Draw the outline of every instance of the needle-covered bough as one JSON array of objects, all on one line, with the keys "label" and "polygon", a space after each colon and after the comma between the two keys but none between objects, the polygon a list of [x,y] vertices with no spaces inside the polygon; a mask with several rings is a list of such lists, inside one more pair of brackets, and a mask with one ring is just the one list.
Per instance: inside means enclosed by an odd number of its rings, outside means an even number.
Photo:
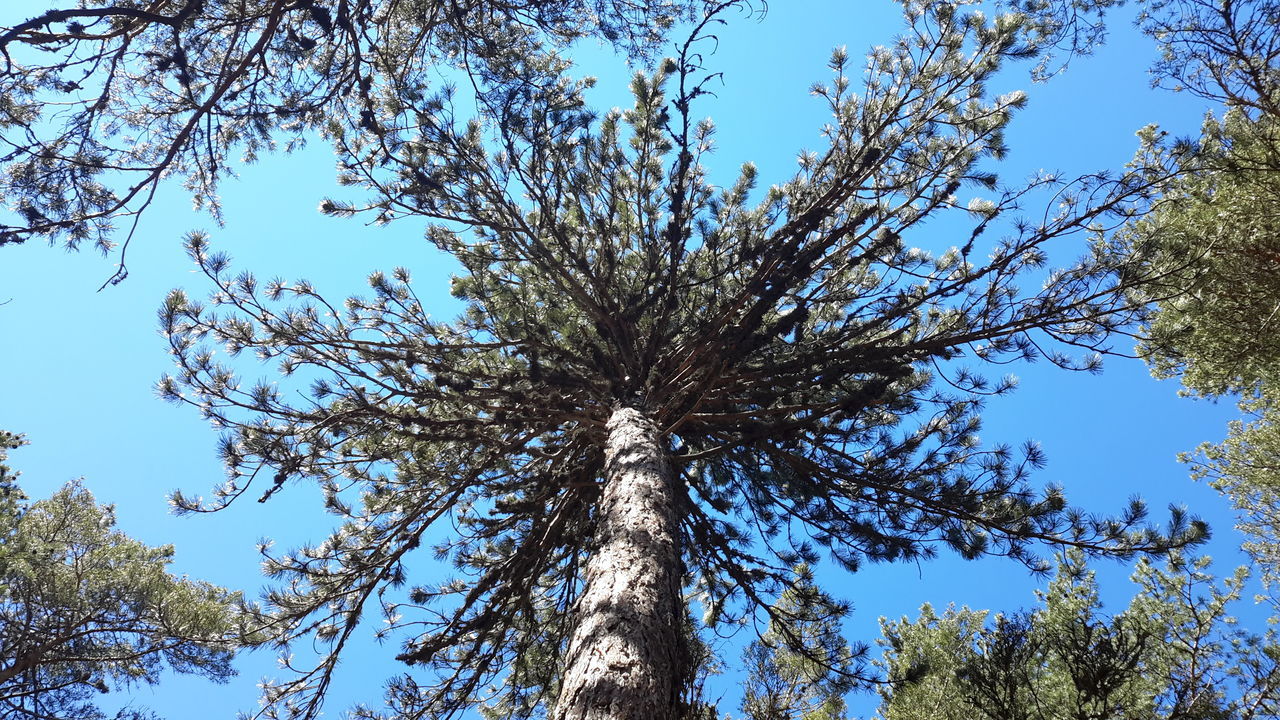
[{"label": "needle-covered bough", "polygon": [[[124,221],[126,243],[164,178],[179,175],[197,203],[219,216],[217,186],[240,162],[279,149],[290,151],[318,133],[331,137],[346,131],[375,133],[397,123],[398,98],[424,96],[453,72],[489,96],[531,83],[539,67],[560,63],[557,51],[583,37],[602,38],[633,54],[648,54],[672,25],[702,7],[701,1],[569,0],[90,0],[53,8],[0,30],[0,197],[6,207],[0,217],[0,246],[39,238],[73,247],[90,241],[105,253],[120,240],[116,224]],[[125,277],[124,257],[113,282]]]}]

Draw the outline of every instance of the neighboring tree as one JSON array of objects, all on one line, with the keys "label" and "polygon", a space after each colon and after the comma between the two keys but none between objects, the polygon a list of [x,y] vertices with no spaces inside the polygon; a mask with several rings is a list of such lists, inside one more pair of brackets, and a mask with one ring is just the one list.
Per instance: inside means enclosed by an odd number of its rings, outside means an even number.
[{"label": "neighboring tree", "polygon": [[[70,483],[50,497],[20,508],[21,496],[7,467],[0,465],[7,501],[0,509],[0,526],[6,530],[0,552],[0,718],[74,718],[84,720],[108,717],[93,702],[99,694],[141,683],[157,683],[165,667],[177,672],[199,674],[221,683],[234,674],[230,662],[236,650],[257,640],[247,626],[252,613],[246,613],[238,595],[206,583],[175,577],[166,572],[174,551],[170,546],[150,548],[116,531],[112,507],[96,505],[91,494],[78,483]],[[112,716],[118,718],[153,717],[144,710],[126,709]],[[6,433],[8,448],[21,440]]]},{"label": "neighboring tree", "polygon": [[1152,130],[1146,136],[1148,157],[1176,158],[1193,170],[1168,188],[1158,210],[1132,225],[1133,251],[1153,268],[1167,273],[1160,284],[1148,286],[1149,297],[1162,297],[1148,323],[1139,349],[1158,378],[1179,377],[1190,394],[1212,398],[1237,396],[1246,418],[1232,423],[1225,443],[1204,445],[1192,459],[1195,475],[1208,478],[1231,498],[1241,514],[1240,527],[1249,538],[1245,547],[1258,559],[1264,582],[1275,591],[1280,576],[1280,352],[1280,222],[1273,210],[1280,198],[1280,35],[1275,30],[1280,8],[1275,2],[1223,3],[1184,0],[1156,6],[1163,21],[1148,17],[1145,25],[1162,43],[1164,58],[1156,69],[1161,82],[1226,104],[1229,108],[1220,118],[1207,118],[1198,147],[1164,143]]},{"label": "neighboring tree", "polygon": [[847,720],[844,695],[854,689],[854,653],[843,637],[839,622],[843,608],[814,586],[811,572],[805,565],[797,569],[798,583],[785,591],[773,608],[773,614],[785,620],[770,623],[769,629],[749,645],[744,655],[748,674],[741,710],[748,720]]},{"label": "neighboring tree", "polygon": [[[1041,357],[1070,368],[1093,369],[1110,335],[1137,311],[1124,291],[1144,279],[1119,253],[1107,230],[1149,207],[1150,193],[1168,179],[1160,166],[1064,181],[1048,175],[1005,188],[988,169],[1004,152],[1004,129],[1025,96],[987,91],[1006,61],[1036,55],[1034,27],[1018,14],[991,18],[947,4],[906,2],[906,34],[871,53],[862,94],[853,92],[847,53],[833,54],[834,81],[815,90],[834,115],[822,152],[803,153],[796,177],[758,193],[752,165],[730,187],[713,186],[700,160],[712,147],[713,126],[692,120],[692,104],[704,93],[696,41],[716,18],[709,16],[675,59],[633,81],[635,107],[596,118],[582,107],[581,85],[550,73],[529,83],[522,102],[481,120],[459,119],[447,92],[404,101],[401,126],[348,136],[348,181],[374,191],[367,207],[327,200],[328,213],[374,212],[380,221],[410,214],[434,221],[427,237],[463,265],[453,290],[469,307],[454,323],[430,319],[403,269],[370,277],[372,296],[331,303],[306,281],[259,283],[194,234],[187,246],[215,287],[206,306],[175,290],[159,313],[179,370],[159,384],[162,395],[193,405],[227,433],[222,449],[230,474],[209,505],[174,497],[188,511],[215,510],[250,492],[265,501],[297,477],[315,480],[342,526],[327,540],[265,561],[282,586],[269,595],[288,676],[265,686],[264,717],[315,717],[345,644],[368,613],[386,614],[380,637],[408,637],[399,657],[417,670],[390,680],[385,713],[357,707],[356,717],[445,718],[478,704],[505,708],[511,717],[668,719],[678,715],[693,666],[684,619],[696,607],[712,629],[733,628],[748,615],[766,618],[777,636],[806,637],[776,601],[806,582],[795,568],[827,556],[849,571],[866,562],[921,560],[947,547],[968,558],[1000,554],[1044,570],[1037,546],[1046,541],[1104,552],[1160,551],[1201,539],[1204,527],[1176,510],[1164,533],[1146,526],[1140,502],[1111,519],[1069,509],[1059,489],[1034,490],[1026,475],[1043,461],[1037,448],[980,447],[978,411],[985,397],[1011,390],[1012,380],[991,382],[964,361],[1001,363]],[[311,390],[300,393],[276,382],[242,383],[230,363],[244,352],[273,362]],[[457,579],[408,587],[410,559],[424,543],[455,564]],[[1091,240],[1082,259],[1046,273],[1050,248],[1074,255]],[[815,617],[837,612],[822,593],[813,596]],[[944,214],[966,223],[956,236],[934,221]],[[1023,220],[1018,208],[1039,201],[1048,207]],[[964,201],[956,195],[971,186],[992,196]],[[907,245],[913,233],[938,254]]]},{"label": "neighboring tree", "polygon": [[20,515],[20,503],[25,497],[17,485],[18,472],[14,470],[5,462],[9,450],[18,448],[25,444],[25,440],[19,435],[0,429],[0,567],[3,567],[10,545],[9,541],[16,529],[17,520]]},{"label": "neighboring tree", "polygon": [[1132,577],[1139,590],[1125,611],[1110,618],[1102,613],[1095,579],[1078,552],[1060,558],[1056,577],[1035,611],[986,620],[988,612],[950,607],[941,616],[926,604],[917,620],[883,621],[885,656],[880,663],[888,676],[877,717],[883,720],[1145,720],[1249,720],[1280,717],[1280,650],[1273,630],[1259,637],[1235,626],[1226,607],[1239,598],[1245,577],[1243,568],[1221,582],[1208,573],[1208,560],[1186,561],[1175,553],[1164,570],[1143,558]]},{"label": "neighboring tree", "polygon": [[1210,0],[1146,0],[1139,20],[1141,28],[1159,43],[1161,57],[1153,68],[1154,77],[1161,86],[1177,92],[1187,92],[1228,106],[1248,109],[1252,116],[1280,117],[1280,98],[1276,92],[1280,85],[1280,36],[1274,28],[1280,15],[1280,4],[1272,0],[1250,0],[1246,2]]},{"label": "neighboring tree", "polygon": [[878,661],[890,685],[881,689],[882,702],[877,717],[887,720],[901,720],[927,717],[939,720],[973,720],[973,711],[966,702],[957,702],[965,697],[965,689],[958,679],[958,674],[965,659],[971,655],[975,640],[984,630],[988,612],[950,608],[940,617],[930,604],[923,604],[917,621],[911,622],[905,616],[897,623],[881,618],[883,638],[878,642],[886,648],[884,658]]},{"label": "neighboring tree", "polygon": [[422,0],[251,0],[243,3],[218,0],[102,0],[50,9],[0,31],[0,196],[8,216],[0,218],[0,245],[41,237],[74,247],[88,240],[105,252],[119,239],[112,222],[135,223],[165,177],[180,174],[198,203],[218,215],[216,184],[234,172],[235,154],[250,160],[282,143],[287,152],[319,134],[343,147],[345,133],[368,134],[372,142],[414,121],[404,111],[430,92],[431,67],[442,64],[468,73],[486,102],[515,104],[542,67],[562,64],[553,51],[573,40],[594,34],[634,53],[645,53],[674,21],[688,15],[699,0]]},{"label": "neighboring tree", "polygon": [[1254,120],[1237,108],[1219,120],[1207,120],[1201,150],[1219,166],[1182,181],[1166,195],[1167,206],[1134,226],[1135,245],[1154,257],[1153,266],[1181,266],[1168,279],[1170,299],[1160,303],[1147,326],[1140,350],[1158,378],[1179,377],[1190,394],[1212,398],[1236,396],[1245,418],[1231,422],[1225,442],[1204,444],[1190,460],[1195,476],[1207,478],[1230,497],[1240,513],[1239,528],[1247,534],[1246,548],[1259,562],[1263,580],[1274,591],[1280,575],[1280,465],[1280,341],[1280,225],[1269,208],[1280,199],[1280,136],[1265,138],[1262,133],[1280,128],[1268,119]]}]

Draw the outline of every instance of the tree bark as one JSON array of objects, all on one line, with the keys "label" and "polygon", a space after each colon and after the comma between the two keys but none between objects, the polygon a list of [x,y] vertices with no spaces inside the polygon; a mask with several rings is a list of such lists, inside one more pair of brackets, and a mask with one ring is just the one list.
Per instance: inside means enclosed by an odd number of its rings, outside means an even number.
[{"label": "tree bark", "polygon": [[586,585],[576,610],[577,617],[566,655],[560,693],[551,720],[675,720],[684,655],[680,630],[683,614],[681,598],[682,578],[678,520],[675,511],[675,486],[672,470],[654,424],[635,408],[616,409],[608,422],[604,489],[598,512],[598,546],[586,564]]}]

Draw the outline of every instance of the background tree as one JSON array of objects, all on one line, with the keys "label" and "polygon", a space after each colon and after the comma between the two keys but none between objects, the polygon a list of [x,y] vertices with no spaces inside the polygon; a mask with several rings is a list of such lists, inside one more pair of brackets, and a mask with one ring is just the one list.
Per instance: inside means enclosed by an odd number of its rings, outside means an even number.
[{"label": "background tree", "polygon": [[1109,617],[1102,613],[1095,578],[1077,551],[1060,558],[1055,579],[1041,596],[1042,606],[1028,613],[996,616],[993,623],[986,623],[987,611],[949,608],[940,616],[926,604],[917,620],[883,621],[885,655],[881,663],[888,677],[877,716],[885,720],[927,717],[996,720],[1241,720],[1277,717],[1280,712],[1280,656],[1273,630],[1260,637],[1235,626],[1226,608],[1239,597],[1246,576],[1243,567],[1230,577],[1219,581],[1208,572],[1208,558],[1190,562],[1175,553],[1164,570],[1141,558],[1132,578],[1139,590],[1123,613]]},{"label": "background tree", "polygon": [[891,685],[880,690],[882,700],[877,717],[889,720],[912,717],[934,717],[940,720],[970,720],[974,712],[967,702],[957,702],[965,697],[965,688],[958,678],[963,662],[971,656],[974,640],[984,629],[988,612],[950,607],[940,617],[928,603],[920,607],[918,619],[913,623],[904,617],[897,622],[881,619],[883,638],[878,642],[886,648],[883,658],[877,661],[883,668],[886,679]]},{"label": "background tree", "polygon": [[1226,164],[1185,180],[1166,196],[1171,204],[1134,227],[1138,243],[1157,250],[1157,263],[1180,264],[1186,269],[1170,277],[1189,292],[1159,305],[1149,324],[1141,348],[1157,377],[1179,377],[1190,394],[1206,397],[1238,396],[1244,419],[1231,422],[1225,442],[1204,444],[1190,460],[1195,475],[1205,477],[1230,496],[1240,513],[1240,527],[1248,538],[1245,547],[1259,562],[1264,582],[1274,588],[1280,561],[1275,541],[1280,528],[1276,491],[1280,484],[1280,434],[1278,427],[1280,352],[1274,338],[1275,311],[1280,301],[1280,228],[1264,209],[1280,189],[1274,181],[1277,144],[1258,136],[1270,122],[1251,119],[1240,110],[1232,110],[1221,121],[1207,120],[1202,151]]},{"label": "background tree", "polygon": [[0,219],[0,245],[39,236],[74,247],[89,240],[105,253],[119,237],[112,223],[122,218],[136,228],[137,216],[153,201],[160,179],[179,174],[198,203],[218,215],[216,184],[233,172],[235,154],[249,160],[280,145],[288,152],[317,133],[342,145],[344,133],[369,134],[375,143],[387,129],[404,123],[405,102],[430,94],[437,64],[462,70],[485,102],[514,103],[541,66],[560,63],[554,50],[584,36],[601,37],[632,53],[644,54],[674,21],[687,15],[696,3],[607,0],[416,2],[401,0],[164,0],[105,2],[54,8],[0,31],[0,194],[8,216]]},{"label": "background tree", "polygon": [[[70,483],[47,499],[22,506],[13,473],[1,464],[6,502],[0,510],[0,525],[6,532],[0,556],[0,716],[7,718],[107,718],[94,704],[95,697],[110,690],[159,681],[162,669],[198,674],[222,683],[234,674],[229,662],[237,648],[256,642],[239,595],[205,583],[172,576],[165,571],[172,559],[172,547],[149,548],[117,531],[111,506],[99,506],[79,483]],[[152,717],[143,709],[127,708],[113,715],[117,718]],[[7,445],[14,448],[20,439],[6,433]]]},{"label": "background tree", "polygon": [[1276,333],[1280,304],[1280,226],[1270,209],[1280,196],[1280,108],[1279,39],[1272,28],[1280,10],[1274,2],[1216,3],[1186,1],[1156,4],[1145,25],[1162,43],[1164,58],[1155,70],[1162,83],[1225,103],[1229,109],[1219,118],[1206,118],[1199,144],[1169,143],[1151,130],[1146,137],[1148,154],[1177,159],[1191,170],[1170,186],[1158,210],[1132,225],[1133,252],[1168,272],[1162,283],[1151,288],[1153,295],[1166,295],[1148,321],[1140,349],[1157,377],[1179,377],[1189,394],[1213,398],[1237,396],[1245,419],[1231,423],[1225,443],[1204,445],[1191,460],[1196,475],[1207,478],[1231,497],[1241,514],[1240,527],[1249,539],[1245,546],[1259,562],[1264,582],[1274,588],[1280,572],[1280,520],[1276,492],[1280,485],[1280,345]]},{"label": "background tree", "polygon": [[21,511],[20,504],[25,497],[17,485],[18,472],[12,469],[6,462],[8,451],[22,446],[26,442],[22,436],[0,429],[0,542],[0,567],[5,561],[9,541],[16,529],[17,521]]},{"label": "background tree", "polygon": [[744,658],[748,674],[742,706],[743,715],[751,720],[847,720],[844,696],[853,689],[855,654],[843,637],[839,623],[841,615],[832,612],[843,610],[839,603],[821,595],[808,568],[801,565],[797,570],[798,582],[782,594],[772,611],[785,622],[771,622],[768,630],[746,648]]},{"label": "background tree", "polygon": [[1280,6],[1272,0],[1251,0],[1247,2],[1214,2],[1210,0],[1155,0],[1145,4],[1140,20],[1142,29],[1160,43],[1161,58],[1153,68],[1155,79],[1164,87],[1177,92],[1186,92],[1230,106],[1247,108],[1255,118],[1261,115],[1280,116],[1276,90],[1280,85],[1280,40],[1273,28]]},{"label": "background tree", "polygon": [[[803,583],[795,567],[827,556],[849,571],[866,562],[925,559],[946,546],[969,558],[1001,554],[1043,570],[1035,544],[1043,541],[1120,554],[1166,549],[1202,538],[1203,527],[1176,510],[1164,533],[1145,526],[1140,502],[1111,519],[1068,508],[1058,488],[1032,489],[1026,474],[1043,460],[1036,448],[980,447],[978,411],[985,397],[1009,391],[1012,380],[992,382],[963,362],[1046,358],[1065,367],[1094,368],[1110,334],[1137,311],[1123,290],[1142,279],[1107,232],[1146,206],[1171,169],[1150,165],[1128,173],[1002,186],[988,167],[1004,153],[1003,130],[1025,96],[991,94],[986,87],[1006,61],[1035,55],[1034,26],[1022,15],[985,16],[935,3],[906,3],[904,36],[872,52],[862,93],[854,93],[844,50],[832,55],[833,81],[814,90],[834,114],[823,151],[803,154],[796,177],[758,193],[752,165],[726,188],[713,185],[699,159],[712,148],[713,126],[691,120],[691,106],[704,92],[695,44],[715,17],[708,18],[672,62],[633,81],[635,107],[596,118],[582,107],[581,84],[551,74],[528,84],[523,102],[464,121],[447,91],[405,103],[404,125],[351,137],[348,181],[374,191],[366,206],[327,200],[327,212],[428,217],[428,238],[463,264],[453,292],[469,306],[455,322],[434,321],[416,298],[407,269],[371,276],[371,296],[333,304],[306,281],[259,283],[194,234],[188,249],[215,288],[204,305],[175,290],[159,313],[179,370],[160,384],[162,395],[194,405],[227,433],[222,447],[230,474],[209,505],[176,497],[188,511],[217,509],[250,492],[268,500],[292,478],[314,478],[342,525],[327,541],[267,559],[269,573],[285,582],[268,597],[281,646],[314,640],[318,655],[285,655],[297,675],[267,686],[264,716],[311,717],[317,712],[340,653],[365,613],[381,609],[415,672],[391,680],[385,712],[358,707],[357,717],[447,717],[475,704],[498,703],[517,717],[666,719],[678,713],[680,690],[694,665],[681,627],[691,605],[716,629],[757,613],[782,634],[803,637],[775,600]],[[272,382],[245,384],[214,347],[275,362],[310,388],[305,398]],[[410,554],[425,543],[454,562],[457,579],[406,587]],[[1045,273],[1051,244],[1076,253],[1090,239],[1082,259]],[[961,216],[938,236],[925,236],[924,224],[944,215]],[[1020,220],[1020,205],[1044,200],[1050,209]],[[909,234],[923,235],[938,254],[906,245]],[[955,194],[973,186],[993,196],[963,202]]]}]

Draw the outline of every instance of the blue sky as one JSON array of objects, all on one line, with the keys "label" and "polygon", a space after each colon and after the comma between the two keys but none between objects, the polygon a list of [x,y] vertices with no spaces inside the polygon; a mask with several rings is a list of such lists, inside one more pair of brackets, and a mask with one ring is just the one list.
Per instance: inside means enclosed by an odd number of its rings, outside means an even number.
[{"label": "blue sky", "polygon": [[[362,292],[368,272],[403,265],[413,270],[416,288],[440,318],[458,308],[447,292],[452,264],[422,241],[422,226],[406,221],[379,228],[318,215],[319,199],[335,192],[333,154],[319,142],[291,156],[269,156],[223,188],[226,227],[189,211],[190,202],[176,186],[166,187],[144,220],[129,252],[129,279],[98,293],[115,260],[33,244],[0,251],[0,427],[27,434],[31,445],[12,454],[29,495],[42,498],[71,478],[82,477],[100,501],[116,503],[121,529],[145,542],[177,546],[175,571],[255,593],[262,585],[255,542],[269,536],[282,548],[321,538],[329,524],[309,487],[295,486],[268,504],[245,502],[214,516],[176,518],[168,514],[165,494],[176,488],[202,494],[222,479],[213,432],[190,410],[157,400],[151,387],[170,364],[153,316],[168,289],[181,286],[198,297],[208,291],[179,245],[188,230],[210,229],[215,246],[263,277],[307,278],[330,297]],[[1152,381],[1139,362],[1112,359],[1101,375],[1070,374],[1042,364],[1012,368],[1023,380],[1016,394],[990,403],[982,436],[988,441],[1040,441],[1050,460],[1035,482],[1062,484],[1072,502],[1098,512],[1116,511],[1134,494],[1147,498],[1157,519],[1169,503],[1185,505],[1211,522],[1216,536],[1205,550],[1219,559],[1220,572],[1241,561],[1228,506],[1213,490],[1190,481],[1174,455],[1221,436],[1234,407],[1178,398],[1176,383]],[[725,77],[698,109],[718,122],[718,148],[711,160],[713,179],[730,184],[740,162],[755,161],[764,185],[787,180],[799,149],[820,146],[825,107],[807,93],[810,84],[827,79],[826,62],[833,46],[847,45],[855,57],[872,44],[887,43],[899,26],[896,5],[880,1],[797,0],[771,3],[766,17],[731,16],[709,65]],[[1031,85],[1024,68],[1006,73],[996,92],[1026,88],[1031,101],[1009,130],[1010,157],[999,170],[1011,182],[1042,168],[1075,174],[1120,167],[1133,155],[1136,129],[1154,121],[1179,134],[1195,133],[1205,108],[1192,98],[1149,89],[1147,70],[1155,47],[1117,18],[1110,43],[1096,57],[1080,58],[1047,85]],[[872,566],[852,576],[829,573],[823,577],[856,608],[845,627],[851,640],[874,640],[879,616],[912,614],[923,601],[1003,610],[1029,605],[1036,582],[1021,567],[997,558],[969,563],[948,557],[922,565]],[[157,689],[140,688],[135,699],[167,717],[222,718],[257,705],[257,677],[273,671],[273,657],[267,651],[243,658],[241,676],[222,688],[194,678],[169,678]],[[377,702],[382,681],[395,672],[394,647],[375,648],[371,641],[346,662],[327,715],[336,718],[350,701]],[[601,77],[590,98],[599,108],[628,104],[626,65],[609,50],[589,46],[577,52],[581,73]],[[1127,598],[1126,566],[1101,564],[1104,597]],[[38,13],[44,2],[23,0],[0,7],[0,24]],[[731,671],[712,687],[726,695],[723,710],[735,711],[737,675]],[[937,248],[955,244],[940,226],[936,237],[907,238]],[[1240,613],[1256,621],[1260,613],[1246,607]],[[1083,248],[1062,247],[1068,259]],[[854,704],[869,715],[869,699]]]}]

